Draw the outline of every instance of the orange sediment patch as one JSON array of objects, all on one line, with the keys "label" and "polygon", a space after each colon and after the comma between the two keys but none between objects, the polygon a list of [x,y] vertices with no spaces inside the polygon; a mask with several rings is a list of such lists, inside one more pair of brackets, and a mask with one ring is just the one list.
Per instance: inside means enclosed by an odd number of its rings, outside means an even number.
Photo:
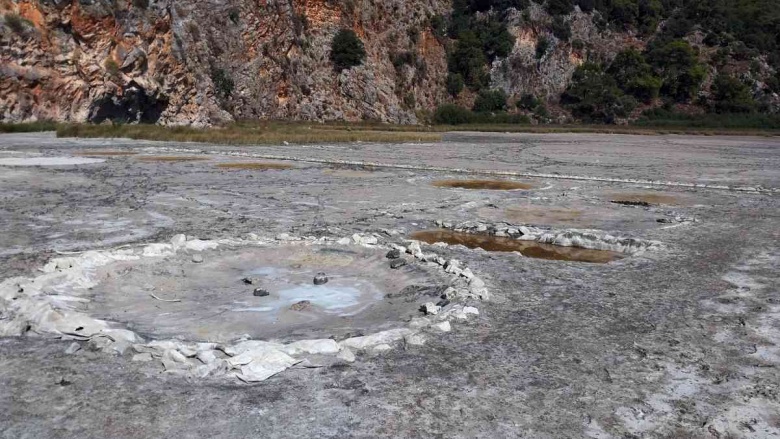
[{"label": "orange sediment patch", "polygon": [[106,156],[110,157],[111,156],[129,156],[138,154],[137,152],[127,151],[100,150],[93,151],[81,151],[76,153],[76,155],[89,157],[92,156],[99,156],[101,157]]},{"label": "orange sediment patch", "polygon": [[510,222],[522,224],[532,224],[567,223],[575,221],[583,216],[583,211],[564,208],[548,207],[528,205],[530,206],[523,206],[509,207],[505,209],[505,216]]},{"label": "orange sediment patch", "polygon": [[472,234],[442,229],[420,231],[413,233],[410,238],[431,244],[442,242],[452,245],[462,245],[468,248],[479,248],[493,252],[518,252],[526,257],[550,260],[569,261],[593,263],[606,263],[625,257],[621,253],[609,251],[567,247],[539,243],[532,241],[524,241],[506,237],[498,237],[487,235]]},{"label": "orange sediment patch", "polygon": [[217,167],[225,169],[254,170],[280,170],[291,169],[295,167],[287,164],[278,163],[258,162],[237,162],[235,163],[223,163],[217,164]]},{"label": "orange sediment patch", "polygon": [[146,162],[179,162],[196,161],[200,161],[209,160],[209,157],[193,156],[139,156],[138,160]]},{"label": "orange sediment patch", "polygon": [[431,183],[437,187],[460,188],[466,189],[499,190],[508,190],[531,189],[535,186],[527,183],[505,180],[438,180]]}]

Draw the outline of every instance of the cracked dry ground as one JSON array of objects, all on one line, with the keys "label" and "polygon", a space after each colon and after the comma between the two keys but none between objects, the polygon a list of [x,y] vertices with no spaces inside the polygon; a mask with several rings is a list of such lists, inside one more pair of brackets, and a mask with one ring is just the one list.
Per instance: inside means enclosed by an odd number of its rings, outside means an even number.
[{"label": "cracked dry ground", "polygon": [[[185,379],[161,373],[158,366],[84,349],[70,356],[64,353],[70,342],[34,336],[0,338],[0,438],[258,437],[679,438],[780,438],[780,204],[777,194],[645,186],[627,183],[552,179],[518,179],[534,188],[511,191],[436,187],[434,180],[486,177],[411,169],[349,167],[291,160],[292,169],[250,169],[217,164],[259,161],[224,153],[283,155],[326,161],[341,160],[628,179],[632,178],[770,188],[780,187],[780,140],[767,138],[658,136],[449,134],[441,144],[228,147],[115,140],[56,139],[50,134],[0,135],[0,158],[40,155],[71,157],[100,149],[138,154],[106,155],[103,163],[55,167],[0,167],[0,278],[31,274],[55,253],[167,240],[176,233],[208,239],[257,234],[302,233],[327,229],[342,235],[398,230],[397,241],[417,230],[435,228],[434,221],[503,221],[556,228],[586,228],[662,242],[664,248],[605,264],[553,261],[451,247],[434,250],[467,263],[492,288],[492,301],[480,303],[480,316],[417,347],[361,356],[350,366],[289,370],[253,386],[225,380]],[[140,160],[142,156],[197,155],[198,161]],[[627,198],[650,200],[649,206],[611,203]]]}]

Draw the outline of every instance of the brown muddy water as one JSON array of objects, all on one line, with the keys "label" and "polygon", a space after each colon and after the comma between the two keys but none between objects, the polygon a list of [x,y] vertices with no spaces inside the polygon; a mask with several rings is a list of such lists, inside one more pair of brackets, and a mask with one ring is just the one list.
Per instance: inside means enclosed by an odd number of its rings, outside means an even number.
[{"label": "brown muddy water", "polygon": [[574,247],[566,247],[540,243],[532,241],[524,241],[506,237],[498,237],[486,235],[472,234],[442,229],[417,231],[412,234],[410,238],[431,244],[442,242],[452,245],[462,245],[468,248],[481,248],[487,251],[496,252],[518,252],[526,257],[550,260],[596,263],[606,263],[623,258],[623,254],[616,252],[601,250],[586,249]]},{"label": "brown muddy water", "polygon": [[211,159],[207,157],[197,156],[141,156],[136,159],[146,162],[178,162],[199,161],[203,161]]},{"label": "brown muddy water", "polygon": [[80,151],[75,154],[81,156],[90,157],[95,156],[99,157],[126,156],[130,156],[138,154],[137,152],[129,151],[102,150],[97,150],[93,151]]},{"label": "brown muddy water", "polygon": [[433,186],[451,188],[458,188],[478,190],[513,190],[524,189],[522,190],[532,189],[534,186],[528,183],[504,180],[459,180],[453,179],[451,180],[439,180],[432,182]]},{"label": "brown muddy water", "polygon": [[260,162],[237,162],[235,163],[223,163],[217,164],[218,168],[228,169],[249,170],[282,170],[291,169],[295,167],[287,164],[276,163]]}]

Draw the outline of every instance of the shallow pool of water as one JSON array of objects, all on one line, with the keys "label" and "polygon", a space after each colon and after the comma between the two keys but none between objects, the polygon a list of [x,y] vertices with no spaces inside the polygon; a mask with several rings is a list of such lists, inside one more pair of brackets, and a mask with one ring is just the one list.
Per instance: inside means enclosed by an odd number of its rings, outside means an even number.
[{"label": "shallow pool of water", "polygon": [[64,166],[103,163],[105,160],[103,159],[80,157],[20,157],[16,158],[0,158],[0,166]]},{"label": "shallow pool of water", "polygon": [[477,190],[523,190],[532,189],[534,186],[528,183],[505,180],[460,180],[454,179],[452,180],[438,180],[433,182],[432,184],[437,187],[458,188]]},{"label": "shallow pool of water", "polygon": [[585,262],[590,263],[606,263],[625,257],[620,253],[609,251],[567,247],[539,243],[532,241],[524,241],[506,237],[498,237],[486,235],[472,234],[441,229],[420,231],[413,233],[410,238],[432,244],[438,242],[442,242],[452,245],[462,245],[468,248],[479,248],[493,252],[518,252],[527,257],[550,260]]}]

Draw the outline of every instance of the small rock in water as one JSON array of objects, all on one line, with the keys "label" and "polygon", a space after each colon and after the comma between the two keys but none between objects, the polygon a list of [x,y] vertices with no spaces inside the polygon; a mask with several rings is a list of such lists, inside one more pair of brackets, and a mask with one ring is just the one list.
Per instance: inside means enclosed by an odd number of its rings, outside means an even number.
[{"label": "small rock in water", "polygon": [[62,386],[67,386],[73,383],[61,375],[57,379],[55,379],[55,384]]},{"label": "small rock in water", "polygon": [[390,259],[398,259],[401,257],[401,253],[399,249],[392,249],[394,250],[390,250],[386,255],[387,258]]},{"label": "small rock in water", "polygon": [[81,345],[76,342],[74,342],[69,345],[69,347],[65,350],[65,354],[70,355],[74,354],[81,349]]},{"label": "small rock in water", "polygon": [[192,256],[192,262],[197,263],[201,263],[204,261],[203,256],[202,256],[198,254]]},{"label": "small rock in water", "polygon": [[420,310],[427,315],[434,315],[438,314],[441,309],[441,307],[431,302],[428,302],[421,306]]},{"label": "small rock in water", "polygon": [[327,283],[329,279],[328,278],[325,273],[321,272],[315,276],[313,281],[315,285],[322,285]]},{"label": "small rock in water", "polygon": [[267,290],[260,288],[256,288],[253,292],[253,296],[258,297],[265,297],[270,295],[270,291],[269,293]]},{"label": "small rock in water", "polygon": [[404,259],[396,259],[391,262],[390,267],[392,269],[397,269],[406,265],[407,265],[407,261]]},{"label": "small rock in water", "polygon": [[309,309],[311,306],[311,302],[307,300],[304,300],[291,305],[290,310],[295,311],[303,311]]},{"label": "small rock in water", "polygon": [[261,280],[260,278],[251,276],[243,279],[243,281],[245,284],[252,285],[256,285],[260,284]]}]

